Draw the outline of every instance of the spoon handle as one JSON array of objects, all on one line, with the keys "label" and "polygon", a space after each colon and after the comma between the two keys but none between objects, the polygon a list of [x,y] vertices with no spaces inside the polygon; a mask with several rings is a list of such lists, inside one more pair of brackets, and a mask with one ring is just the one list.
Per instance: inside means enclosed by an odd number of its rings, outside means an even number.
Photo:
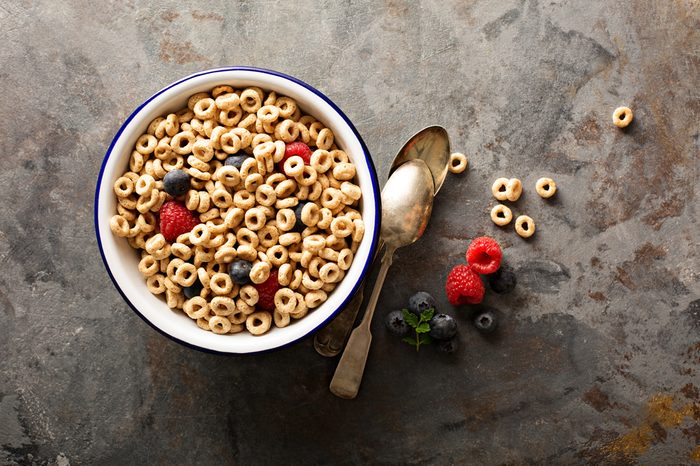
[{"label": "spoon handle", "polygon": [[388,270],[393,260],[394,248],[388,247],[386,251],[364,316],[359,326],[354,329],[339,362],[330,385],[331,392],[340,398],[352,399],[356,397],[360,386],[372,338],[370,330],[370,325],[379,296]]}]

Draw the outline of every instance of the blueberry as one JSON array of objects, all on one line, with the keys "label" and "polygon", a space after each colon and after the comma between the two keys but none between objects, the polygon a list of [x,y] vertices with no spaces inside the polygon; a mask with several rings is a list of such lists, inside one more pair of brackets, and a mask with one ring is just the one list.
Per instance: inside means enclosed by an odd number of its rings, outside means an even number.
[{"label": "blueberry", "polygon": [[242,285],[247,284],[250,280],[249,274],[252,268],[252,263],[245,260],[239,259],[231,263],[229,267],[229,274],[233,282],[237,284]]},{"label": "blueberry", "polygon": [[186,194],[190,187],[190,175],[182,170],[172,170],[166,174],[163,180],[163,188],[168,194],[174,197],[180,196]]},{"label": "blueberry", "polygon": [[420,315],[424,311],[428,309],[435,309],[436,303],[434,298],[428,293],[423,291],[419,291],[412,296],[409,300],[408,304],[408,308],[413,314]]},{"label": "blueberry", "polygon": [[250,157],[249,155],[245,154],[238,154],[230,156],[224,161],[224,165],[234,166],[236,168],[240,170],[243,163],[246,159]]},{"label": "blueberry", "polygon": [[296,207],[294,212],[295,214],[296,221],[292,231],[301,233],[307,226],[301,221],[302,216],[302,212],[303,208],[309,201],[300,201]]},{"label": "blueberry", "polygon": [[515,273],[512,268],[506,265],[502,265],[495,273],[488,275],[488,282],[492,291],[499,294],[505,294],[511,292],[515,287],[517,282]]},{"label": "blueberry", "polygon": [[431,329],[429,335],[434,338],[440,340],[448,340],[455,336],[457,332],[457,323],[451,316],[444,314],[436,314],[431,320],[429,324]]},{"label": "blueberry", "polygon": [[203,288],[201,282],[197,279],[192,285],[184,288],[183,290],[184,296],[188,299],[193,298],[191,297],[199,296]]},{"label": "blueberry", "polygon": [[406,336],[409,332],[410,328],[404,319],[402,311],[396,310],[387,314],[385,320],[385,324],[388,330],[393,334],[400,337]]},{"label": "blueberry", "polygon": [[494,311],[489,309],[485,309],[480,311],[475,314],[473,321],[475,326],[481,333],[488,334],[493,332],[498,326],[498,319],[497,315]]},{"label": "blueberry", "polygon": [[459,347],[459,339],[457,335],[456,335],[451,338],[446,340],[438,340],[436,346],[437,350],[441,352],[450,354],[455,352]]}]

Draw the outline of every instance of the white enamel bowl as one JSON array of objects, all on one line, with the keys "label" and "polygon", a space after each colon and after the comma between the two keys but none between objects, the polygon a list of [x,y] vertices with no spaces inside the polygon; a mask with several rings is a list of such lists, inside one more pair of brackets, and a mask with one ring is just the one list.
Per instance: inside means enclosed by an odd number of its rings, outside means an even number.
[{"label": "white enamel bowl", "polygon": [[[377,244],[380,224],[380,198],[376,172],[366,146],[350,121],[330,99],[314,88],[295,78],[274,71],[243,67],[233,67],[203,71],[184,78],[166,87],[142,103],[129,117],[116,134],[105,156],[96,185],[94,219],[98,245],[107,271],[115,286],[134,311],[155,329],[174,340],[190,347],[207,351],[230,354],[260,352],[289,345],[310,335],[322,327],[339,311],[352,296],[367,272]],[[364,196],[360,208],[367,231],[357,251],[351,267],[342,281],[321,306],[284,328],[272,328],[268,333],[257,337],[244,332],[232,335],[219,335],[202,330],[182,312],[169,309],[163,299],[150,294],[137,267],[139,254],[130,247],[125,239],[114,236],[109,228],[109,220],[116,211],[116,199],[112,187],[117,178],[127,169],[129,157],[135,142],[154,118],[184,108],[189,96],[225,84],[236,87],[255,86],[294,98],[304,112],[320,120],[334,132],[336,144],[347,152],[357,171],[357,180]]]}]

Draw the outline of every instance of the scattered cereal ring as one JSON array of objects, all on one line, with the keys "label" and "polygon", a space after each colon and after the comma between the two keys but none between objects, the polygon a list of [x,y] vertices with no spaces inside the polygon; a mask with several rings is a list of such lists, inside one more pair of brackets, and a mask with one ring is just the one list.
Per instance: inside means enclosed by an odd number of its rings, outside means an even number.
[{"label": "scattered cereal ring", "polygon": [[521,215],[516,219],[515,224],[515,229],[518,235],[524,238],[528,238],[535,233],[535,224],[532,218],[526,215]]},{"label": "scattered cereal ring", "polygon": [[492,194],[497,200],[502,201],[507,200],[507,186],[510,180],[506,178],[499,178],[494,181],[491,190],[492,190]]},{"label": "scattered cereal ring", "polygon": [[557,188],[556,183],[550,178],[543,177],[537,180],[536,185],[536,192],[543,198],[549,198],[553,196],[556,192]]},{"label": "scattered cereal ring", "polygon": [[504,226],[508,224],[512,219],[512,214],[511,210],[506,206],[501,204],[497,204],[491,211],[491,218],[494,223],[499,226]]},{"label": "scattered cereal ring", "polygon": [[271,315],[267,312],[255,312],[247,316],[245,323],[248,330],[251,334],[256,335],[261,335],[265,333],[270,329],[272,320]]},{"label": "scattered cereal ring", "polygon": [[634,115],[631,109],[623,106],[624,107],[618,107],[613,113],[612,117],[614,125],[620,128],[627,127],[633,120]]},{"label": "scattered cereal ring", "polygon": [[508,181],[506,188],[506,197],[508,201],[514,202],[518,200],[522,193],[522,184],[520,180],[516,178],[513,178]]},{"label": "scattered cereal ring", "polygon": [[466,156],[461,153],[453,153],[450,155],[450,159],[448,167],[450,172],[456,174],[461,173],[465,171],[468,165],[468,161]]}]

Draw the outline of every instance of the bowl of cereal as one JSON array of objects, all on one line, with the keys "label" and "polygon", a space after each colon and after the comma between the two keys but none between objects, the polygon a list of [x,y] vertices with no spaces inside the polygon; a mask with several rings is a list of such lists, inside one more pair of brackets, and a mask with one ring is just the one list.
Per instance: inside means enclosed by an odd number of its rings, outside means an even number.
[{"label": "bowl of cereal", "polygon": [[124,122],[107,150],[98,179],[95,197],[95,227],[98,244],[107,272],[123,298],[140,317],[161,333],[189,347],[218,353],[253,353],[283,347],[307,337],[330,321],[352,297],[366,274],[377,246],[381,214],[377,175],[366,146],[350,121],[328,97],[300,80],[274,71],[244,67],[229,67],[198,72],[165,87],[141,104]]}]

